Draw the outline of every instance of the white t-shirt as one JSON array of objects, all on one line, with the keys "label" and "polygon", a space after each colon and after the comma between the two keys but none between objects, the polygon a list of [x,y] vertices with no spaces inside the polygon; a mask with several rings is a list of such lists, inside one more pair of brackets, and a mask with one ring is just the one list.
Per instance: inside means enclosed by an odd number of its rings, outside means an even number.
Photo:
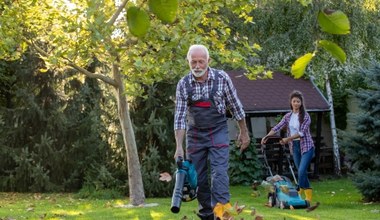
[{"label": "white t-shirt", "polygon": [[294,111],[291,115],[291,117],[289,123],[290,136],[293,136],[295,134],[299,134],[301,135],[299,131],[300,124],[299,123],[299,113],[294,113]]}]

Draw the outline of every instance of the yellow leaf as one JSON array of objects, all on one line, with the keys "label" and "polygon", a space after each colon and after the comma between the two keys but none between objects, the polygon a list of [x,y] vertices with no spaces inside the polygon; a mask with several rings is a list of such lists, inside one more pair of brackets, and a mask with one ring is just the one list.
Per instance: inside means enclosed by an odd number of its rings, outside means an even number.
[{"label": "yellow leaf", "polygon": [[303,56],[297,59],[293,64],[291,68],[291,72],[294,77],[295,78],[297,79],[303,76],[307,65],[309,64],[314,55],[315,54],[309,53],[308,53]]}]

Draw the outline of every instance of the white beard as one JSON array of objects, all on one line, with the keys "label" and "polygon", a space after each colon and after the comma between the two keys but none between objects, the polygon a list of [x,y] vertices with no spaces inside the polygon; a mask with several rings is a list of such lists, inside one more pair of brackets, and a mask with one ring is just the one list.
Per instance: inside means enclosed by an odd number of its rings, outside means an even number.
[{"label": "white beard", "polygon": [[208,68],[205,69],[201,71],[200,72],[193,69],[191,71],[194,76],[198,78],[199,77],[201,77],[206,73],[207,69]]}]

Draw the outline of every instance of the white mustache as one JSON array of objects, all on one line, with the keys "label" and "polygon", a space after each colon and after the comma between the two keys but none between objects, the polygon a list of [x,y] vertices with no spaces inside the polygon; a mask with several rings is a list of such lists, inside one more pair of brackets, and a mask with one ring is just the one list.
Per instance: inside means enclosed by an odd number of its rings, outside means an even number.
[{"label": "white mustache", "polygon": [[192,69],[191,71],[194,76],[196,77],[200,77],[204,75],[207,69]]}]

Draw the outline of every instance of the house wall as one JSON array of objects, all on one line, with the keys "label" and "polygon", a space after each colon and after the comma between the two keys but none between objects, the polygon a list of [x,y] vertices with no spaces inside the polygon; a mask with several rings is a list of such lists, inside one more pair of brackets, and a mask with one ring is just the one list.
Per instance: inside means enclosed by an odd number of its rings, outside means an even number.
[{"label": "house wall", "polygon": [[[250,120],[252,131],[250,131],[253,138],[258,139],[260,139],[266,135],[269,131],[276,123],[276,118],[274,117],[251,117]],[[228,123],[229,135],[230,140],[236,140],[239,130],[237,123],[237,122],[229,118],[227,122]]]}]

